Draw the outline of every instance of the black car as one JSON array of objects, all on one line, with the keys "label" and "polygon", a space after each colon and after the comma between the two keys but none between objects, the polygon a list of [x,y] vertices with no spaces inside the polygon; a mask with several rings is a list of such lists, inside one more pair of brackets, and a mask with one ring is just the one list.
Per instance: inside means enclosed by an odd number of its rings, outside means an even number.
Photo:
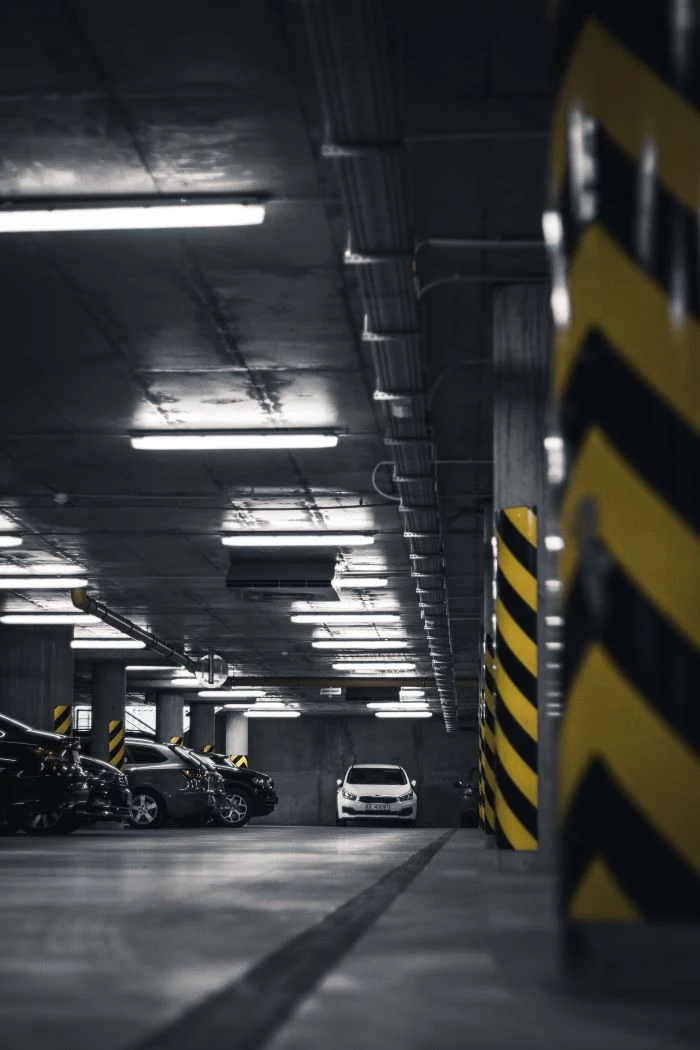
[{"label": "black car", "polygon": [[226,799],[225,807],[214,818],[214,824],[234,828],[243,827],[252,817],[268,815],[272,812],[279,801],[273,779],[268,775],[256,770],[236,767],[225,754],[198,752],[198,756],[219,772],[224,780]]},{"label": "black car", "polygon": [[474,766],[467,781],[458,781],[454,784],[460,791],[460,822],[462,827],[477,827],[479,823],[479,801],[478,772]]},{"label": "black car", "polygon": [[211,768],[196,755],[182,746],[157,743],[137,738],[127,738],[125,745],[125,761],[124,771],[129,781],[132,797],[128,821],[131,827],[141,830],[160,828],[171,818],[179,827],[199,827],[212,817],[216,817],[225,805],[224,783],[215,768]]},{"label": "black car", "polygon": [[85,771],[81,768],[76,741],[57,734],[40,732],[7,716],[0,715],[0,834],[13,834],[21,827],[28,829],[35,821],[42,822],[46,814],[59,814],[51,833],[58,834],[74,830],[76,814],[86,805],[89,797],[89,787]]}]

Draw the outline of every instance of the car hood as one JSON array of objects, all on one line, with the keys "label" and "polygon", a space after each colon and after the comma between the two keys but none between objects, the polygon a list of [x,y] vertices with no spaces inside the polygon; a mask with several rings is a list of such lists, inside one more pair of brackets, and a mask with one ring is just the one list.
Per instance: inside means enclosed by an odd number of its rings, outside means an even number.
[{"label": "car hood", "polygon": [[372,795],[397,797],[406,794],[408,791],[413,790],[410,784],[398,785],[374,784],[344,784],[341,786],[348,791],[358,795],[367,796]]}]

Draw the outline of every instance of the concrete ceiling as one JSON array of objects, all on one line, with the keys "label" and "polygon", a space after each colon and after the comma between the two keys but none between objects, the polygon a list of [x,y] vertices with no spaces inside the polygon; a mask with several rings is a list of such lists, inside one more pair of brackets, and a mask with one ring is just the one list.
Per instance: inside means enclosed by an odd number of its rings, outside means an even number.
[{"label": "concrete ceiling", "polygon": [[[406,638],[421,677],[433,675],[398,504],[379,495],[370,481],[375,464],[391,457],[384,442],[392,410],[375,400],[377,357],[361,337],[367,278],[342,263],[349,223],[342,162],[322,158],[329,117],[308,21],[321,18],[347,41],[361,20],[382,19],[395,68],[385,85],[403,125],[403,143],[393,162],[408,189],[409,251],[396,265],[395,286],[411,281],[412,247],[428,238],[539,238],[550,102],[544,0],[367,4],[272,2],[111,2],[27,0],[6,6],[0,38],[0,196],[9,201],[217,194],[252,195],[266,199],[265,224],[241,229],[1,236],[4,383],[0,384],[0,511],[25,539],[2,563],[29,566],[54,560],[86,567],[91,595],[176,646],[222,652],[240,675],[331,679],[335,653],[311,649],[310,641],[332,632],[290,622],[291,603],[240,595],[224,587],[229,552],[221,544],[221,531],[294,528],[372,532],[375,546],[338,551],[345,571],[387,575],[389,588],[355,595],[357,605],[399,611],[402,620],[380,636]],[[491,293],[495,283],[543,279],[545,261],[540,250],[459,250],[427,245],[417,255],[417,280],[422,287],[458,273],[461,280],[429,288],[413,309],[423,332],[417,381],[430,398],[416,403],[433,430],[458,705],[463,723],[472,721],[479,663],[484,511],[491,499]],[[293,452],[143,452],[130,448],[134,430],[336,428],[342,436],[337,449]],[[68,608],[67,594],[5,591],[4,611]],[[363,99],[346,97],[338,105],[357,135]],[[365,220],[380,237],[384,216]],[[377,480],[393,493],[390,467]],[[319,693],[308,688],[298,694],[310,705]]]}]

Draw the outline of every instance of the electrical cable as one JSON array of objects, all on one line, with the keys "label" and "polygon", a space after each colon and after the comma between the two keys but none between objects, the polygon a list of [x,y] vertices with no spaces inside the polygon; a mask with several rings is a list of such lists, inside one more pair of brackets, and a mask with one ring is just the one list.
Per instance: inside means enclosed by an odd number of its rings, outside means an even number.
[{"label": "electrical cable", "polygon": [[397,502],[401,502],[401,497],[384,492],[378,485],[376,481],[376,476],[380,468],[387,465],[393,467],[394,465],[393,460],[387,460],[383,461],[379,461],[375,466],[372,472],[371,479],[372,486],[377,493],[385,499]]}]

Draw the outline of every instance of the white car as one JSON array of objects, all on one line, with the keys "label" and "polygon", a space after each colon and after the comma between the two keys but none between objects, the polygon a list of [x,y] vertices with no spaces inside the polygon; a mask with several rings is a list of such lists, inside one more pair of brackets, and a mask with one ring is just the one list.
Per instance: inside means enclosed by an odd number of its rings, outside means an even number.
[{"label": "white car", "polygon": [[415,790],[416,780],[410,781],[405,770],[398,765],[380,764],[353,764],[347,771],[343,780],[338,779],[336,823],[340,826],[359,820],[393,819],[414,827],[416,823],[418,800]]}]

